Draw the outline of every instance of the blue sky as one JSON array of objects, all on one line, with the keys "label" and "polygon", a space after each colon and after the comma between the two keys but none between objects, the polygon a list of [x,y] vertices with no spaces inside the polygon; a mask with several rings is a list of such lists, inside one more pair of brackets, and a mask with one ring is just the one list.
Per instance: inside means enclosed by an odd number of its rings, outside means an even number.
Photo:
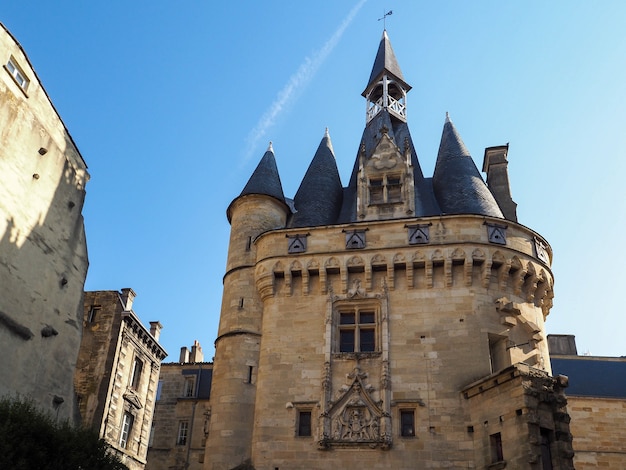
[{"label": "blue sky", "polygon": [[137,293],[134,309],[145,323],[159,319],[164,326],[160,340],[170,354],[168,361],[177,361],[180,347],[199,339],[209,360],[217,330],[229,229],[224,210],[242,189],[271,139],[286,196],[293,197],[325,130],[329,128],[343,183],[347,184],[365,122],[365,103],[361,95],[368,79],[383,28],[380,18],[388,9],[387,30],[406,81],[414,87],[408,95],[408,120],[422,169],[427,177],[432,174],[446,111],[450,115],[480,169],[485,147],[509,143],[509,174],[519,222],[541,233],[554,249],[555,300],[547,324],[548,332],[576,334],[579,353],[613,356],[626,355],[623,337],[626,321],[620,300],[626,275],[624,174],[626,168],[622,139],[626,117],[626,2],[565,0],[513,2],[452,0],[447,2],[352,0],[211,2],[207,1],[7,1],[0,10],[0,20],[20,41],[88,165],[91,176],[84,210],[90,262],[86,290],[111,290],[132,287]]}]

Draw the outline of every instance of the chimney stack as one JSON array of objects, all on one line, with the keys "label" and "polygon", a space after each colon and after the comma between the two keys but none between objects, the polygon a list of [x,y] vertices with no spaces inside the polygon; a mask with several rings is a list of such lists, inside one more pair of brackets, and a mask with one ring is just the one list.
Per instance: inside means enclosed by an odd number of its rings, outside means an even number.
[{"label": "chimney stack", "polygon": [[159,321],[151,321],[150,324],[150,333],[154,338],[158,343],[162,326]]},{"label": "chimney stack", "polygon": [[180,356],[179,362],[182,364],[190,362],[189,361],[189,351],[187,347],[181,347]]},{"label": "chimney stack", "polygon": [[195,340],[191,350],[191,354],[190,361],[191,362],[195,363],[204,362],[204,356],[203,358],[202,348],[197,340]]},{"label": "chimney stack", "polygon": [[512,200],[508,175],[508,162],[507,158],[509,145],[507,144],[503,146],[490,147],[485,149],[482,171],[486,173],[487,177],[487,185],[494,197],[506,219],[517,222],[516,208],[517,204]]},{"label": "chimney stack", "polygon": [[132,288],[125,288],[121,289],[121,293],[122,291],[121,297],[124,310],[125,311],[130,311],[132,308],[133,302],[136,295]]}]

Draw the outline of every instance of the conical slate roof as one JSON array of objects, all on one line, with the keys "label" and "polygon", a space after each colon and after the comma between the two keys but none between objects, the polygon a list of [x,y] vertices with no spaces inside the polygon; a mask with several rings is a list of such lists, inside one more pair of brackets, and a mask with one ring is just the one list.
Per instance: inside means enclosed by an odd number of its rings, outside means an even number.
[{"label": "conical slate roof", "polygon": [[389,39],[385,29],[383,33],[374,63],[366,89],[363,93],[363,97],[372,84],[372,83],[378,80],[385,70],[392,75],[402,83],[408,92],[411,88],[405,81]]},{"label": "conical slate roof", "polygon": [[320,144],[294,198],[296,212],[293,216],[290,226],[295,227],[328,225],[335,223],[342,204],[343,190],[328,130]]},{"label": "conical slate roof", "polygon": [[250,194],[258,194],[271,196],[279,200],[284,202],[284,195],[271,142],[270,143],[268,149],[263,156],[260,162],[245,186],[239,197]]},{"label": "conical slate roof", "polygon": [[454,125],[448,117],[446,117],[434,173],[432,180],[434,192],[443,214],[477,214],[501,218],[504,217],[492,194],[485,183]]}]

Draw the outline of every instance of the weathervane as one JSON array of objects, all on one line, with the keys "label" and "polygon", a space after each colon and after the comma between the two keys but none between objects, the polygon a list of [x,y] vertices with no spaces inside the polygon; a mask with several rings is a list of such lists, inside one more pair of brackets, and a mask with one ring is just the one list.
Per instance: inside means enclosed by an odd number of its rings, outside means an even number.
[{"label": "weathervane", "polygon": [[383,20],[384,24],[384,28],[386,31],[386,17],[392,15],[394,11],[390,10],[388,12],[384,13],[383,17],[379,18],[378,21],[379,21]]}]

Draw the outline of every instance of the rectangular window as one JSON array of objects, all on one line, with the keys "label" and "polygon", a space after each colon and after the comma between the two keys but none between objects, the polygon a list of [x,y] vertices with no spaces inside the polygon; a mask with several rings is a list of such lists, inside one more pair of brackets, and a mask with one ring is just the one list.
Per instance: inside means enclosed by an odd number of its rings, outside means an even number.
[{"label": "rectangular window", "polygon": [[370,197],[369,204],[378,204],[402,202],[402,189],[401,178],[398,176],[393,176],[387,175],[382,178],[370,179],[369,182],[369,189]]},{"label": "rectangular window", "polygon": [[184,385],[183,396],[188,398],[190,397],[194,397],[195,395],[195,379],[192,377],[186,377]]},{"label": "rectangular window", "polygon": [[491,457],[492,463],[500,462],[504,460],[503,455],[503,451],[501,433],[496,433],[491,435],[490,436]]},{"label": "rectangular window", "polygon": [[411,437],[415,436],[414,410],[401,410],[400,413],[401,436],[406,437]]},{"label": "rectangular window", "polygon": [[373,352],[377,350],[376,339],[376,314],[371,308],[361,310],[357,307],[350,311],[343,311],[339,313],[339,352]]},{"label": "rectangular window", "polygon": [[179,424],[177,441],[177,445],[185,445],[187,444],[187,440],[189,428],[189,422],[187,421],[180,421]]},{"label": "rectangular window", "polygon": [[94,323],[101,309],[101,306],[97,306],[93,305],[92,307],[91,305],[88,315],[88,320],[87,318],[88,323]]},{"label": "rectangular window", "polygon": [[133,415],[127,412],[123,416],[122,428],[121,429],[119,444],[124,449],[128,448],[128,444],[132,430],[134,419]]},{"label": "rectangular window", "polygon": [[154,443],[155,422],[155,421],[153,419],[149,436],[148,447],[152,447]]},{"label": "rectangular window", "polygon": [[401,202],[402,199],[401,194],[401,185],[399,177],[387,177],[387,202]]},{"label": "rectangular window", "polygon": [[303,437],[312,435],[311,420],[311,411],[299,411],[298,416],[298,436],[303,436]]},{"label": "rectangular window", "polygon": [[130,387],[134,390],[138,390],[140,382],[143,365],[143,363],[139,358],[135,358],[132,372],[130,382]]},{"label": "rectangular window", "polygon": [[161,399],[161,395],[163,386],[163,380],[159,380],[157,387],[156,395],[155,400],[158,401]]},{"label": "rectangular window", "polygon": [[24,73],[21,69],[17,64],[17,63],[13,57],[11,57],[6,65],[6,69],[8,70],[12,77],[19,86],[26,92],[29,82]]},{"label": "rectangular window", "polygon": [[384,203],[384,185],[382,179],[370,179],[370,204],[379,204]]}]

